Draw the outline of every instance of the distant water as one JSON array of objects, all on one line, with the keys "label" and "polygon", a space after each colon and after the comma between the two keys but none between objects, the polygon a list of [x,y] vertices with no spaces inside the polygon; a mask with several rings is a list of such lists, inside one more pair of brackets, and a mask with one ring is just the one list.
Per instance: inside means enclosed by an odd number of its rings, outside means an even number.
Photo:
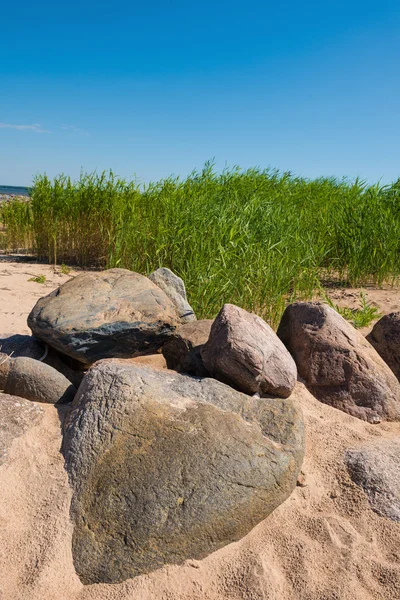
[{"label": "distant water", "polygon": [[0,195],[12,195],[25,196],[29,196],[29,190],[27,187],[15,186],[1,186],[0,184]]}]

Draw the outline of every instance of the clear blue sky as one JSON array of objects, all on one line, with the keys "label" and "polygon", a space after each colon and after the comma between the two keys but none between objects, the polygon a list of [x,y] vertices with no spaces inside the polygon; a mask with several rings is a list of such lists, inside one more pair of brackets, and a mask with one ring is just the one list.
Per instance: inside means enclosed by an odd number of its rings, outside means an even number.
[{"label": "clear blue sky", "polygon": [[309,177],[331,175],[390,181],[400,176],[400,4],[397,0],[254,1],[185,2],[181,1],[51,1],[5,2],[1,5],[0,184],[27,185],[35,173],[46,171],[51,176],[63,172],[78,177],[80,170],[114,169],[119,175],[150,181],[173,173],[185,175],[214,156],[219,168],[228,165],[275,167]]}]

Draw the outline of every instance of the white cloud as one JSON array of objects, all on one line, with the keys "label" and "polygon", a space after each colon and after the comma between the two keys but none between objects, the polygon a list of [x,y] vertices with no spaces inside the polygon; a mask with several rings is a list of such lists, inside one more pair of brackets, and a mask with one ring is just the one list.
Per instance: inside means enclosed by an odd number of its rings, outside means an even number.
[{"label": "white cloud", "polygon": [[63,124],[62,129],[67,130],[74,133],[78,133],[82,135],[89,136],[89,134],[87,131],[77,127],[73,125],[64,125]]},{"label": "white cloud", "polygon": [[50,131],[42,128],[43,127],[39,124],[21,125],[17,125],[5,123],[0,123],[0,128],[6,128],[13,129],[21,131],[25,130],[32,131],[38,133],[50,133]]}]

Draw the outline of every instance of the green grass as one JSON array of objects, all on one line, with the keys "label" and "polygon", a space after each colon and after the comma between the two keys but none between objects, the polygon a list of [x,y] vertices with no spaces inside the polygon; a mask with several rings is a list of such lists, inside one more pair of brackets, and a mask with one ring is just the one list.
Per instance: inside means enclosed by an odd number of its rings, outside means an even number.
[{"label": "green grass", "polygon": [[277,323],[287,302],[311,297],[329,279],[341,280],[352,285],[359,285],[368,281],[380,282],[397,279],[400,272],[400,181],[390,186],[368,185],[358,180],[353,182],[325,178],[310,180],[271,170],[249,170],[231,169],[217,174],[208,162],[202,171],[193,173],[185,179],[170,178],[141,187],[135,182],[126,182],[109,173],[83,174],[77,183],[62,175],[51,181],[44,175],[35,179],[30,203],[12,202],[2,206],[0,215],[6,234],[2,236],[2,249],[13,250],[24,248],[53,264],[75,264],[85,267],[123,267],[146,274],[160,266],[169,267],[185,280],[190,301],[199,317],[214,317],[224,302],[232,302],[262,315],[273,324]]},{"label": "green grass", "polygon": [[352,323],[355,328],[360,328],[369,326],[373,321],[378,319],[383,315],[379,313],[379,310],[368,301],[365,293],[361,291],[360,294],[360,306],[357,308],[341,307],[336,304],[324,293],[324,299],[329,305],[346,319]]},{"label": "green grass", "polygon": [[33,276],[27,281],[42,284],[46,283],[46,276],[43,274],[35,276]]}]

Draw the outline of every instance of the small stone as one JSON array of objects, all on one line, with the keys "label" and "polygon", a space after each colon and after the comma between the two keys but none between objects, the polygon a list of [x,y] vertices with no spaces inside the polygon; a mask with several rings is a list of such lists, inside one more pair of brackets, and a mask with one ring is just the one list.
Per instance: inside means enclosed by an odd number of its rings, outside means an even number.
[{"label": "small stone", "polygon": [[186,323],[197,320],[192,308],[188,303],[184,281],[169,269],[164,267],[153,272],[148,276],[150,280],[163,290],[173,303],[182,323]]}]

